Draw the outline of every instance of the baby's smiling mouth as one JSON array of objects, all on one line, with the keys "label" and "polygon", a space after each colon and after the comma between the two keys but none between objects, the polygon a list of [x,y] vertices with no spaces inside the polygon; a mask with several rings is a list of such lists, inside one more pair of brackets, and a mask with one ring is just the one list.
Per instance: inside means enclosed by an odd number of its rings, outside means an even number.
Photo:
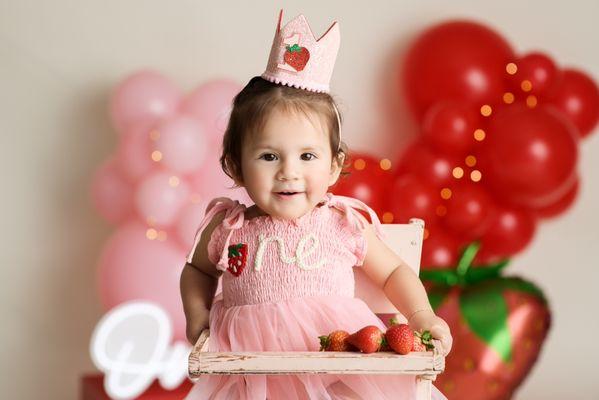
[{"label": "baby's smiling mouth", "polygon": [[296,195],[301,193],[302,192],[290,191],[282,191],[280,192],[274,192],[278,195],[283,196],[291,196]]}]

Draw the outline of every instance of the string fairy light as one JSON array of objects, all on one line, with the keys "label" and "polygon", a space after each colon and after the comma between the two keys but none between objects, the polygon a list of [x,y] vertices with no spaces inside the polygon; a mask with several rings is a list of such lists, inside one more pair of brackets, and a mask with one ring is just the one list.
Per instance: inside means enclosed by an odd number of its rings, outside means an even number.
[{"label": "string fairy light", "polygon": [[360,158],[354,161],[354,168],[357,170],[363,170],[366,166],[366,162],[364,159]]},{"label": "string fairy light", "polygon": [[463,177],[464,173],[464,169],[458,166],[453,169],[452,174],[454,178],[459,179]]},{"label": "string fairy light", "polygon": [[380,160],[379,165],[381,169],[386,171],[387,170],[391,169],[392,164],[390,160],[385,158]]},{"label": "string fairy light", "polygon": [[151,240],[155,240],[158,236],[158,232],[154,228],[150,228],[146,230],[146,235],[147,239]]},{"label": "string fairy light", "polygon": [[393,213],[389,212],[385,212],[382,217],[383,223],[392,223],[394,218],[394,217]]},{"label": "string fairy light", "polygon": [[151,153],[151,159],[156,162],[157,162],[161,161],[162,157],[162,153],[160,151],[156,150]]}]

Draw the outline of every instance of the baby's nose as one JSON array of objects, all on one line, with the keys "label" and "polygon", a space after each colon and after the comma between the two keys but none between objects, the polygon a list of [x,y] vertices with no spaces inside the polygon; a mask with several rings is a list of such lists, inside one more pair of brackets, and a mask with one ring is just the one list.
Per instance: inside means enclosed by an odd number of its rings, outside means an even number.
[{"label": "baby's nose", "polygon": [[281,163],[281,167],[278,172],[277,177],[280,180],[288,180],[295,179],[299,178],[300,174],[298,165],[296,163],[289,161]]}]

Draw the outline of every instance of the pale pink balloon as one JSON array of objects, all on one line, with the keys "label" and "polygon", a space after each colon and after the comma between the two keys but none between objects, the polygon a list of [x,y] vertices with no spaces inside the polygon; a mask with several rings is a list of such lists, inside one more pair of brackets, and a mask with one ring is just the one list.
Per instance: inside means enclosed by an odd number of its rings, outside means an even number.
[{"label": "pale pink balloon", "polygon": [[152,160],[152,141],[150,135],[152,131],[151,127],[146,124],[133,127],[128,130],[125,135],[121,135],[117,151],[116,157],[120,168],[131,182],[136,182],[152,170],[160,167],[156,162]]},{"label": "pale pink balloon", "polygon": [[124,302],[132,300],[145,300],[158,303],[168,313],[172,320],[175,339],[185,340],[185,321],[179,287],[180,274],[185,263],[186,253],[173,244],[172,238],[168,237],[164,240],[150,239],[156,236],[155,232],[136,221],[129,221],[120,227],[107,241],[101,253],[97,273],[97,284],[102,305],[107,310]]},{"label": "pale pink balloon", "polygon": [[122,173],[117,166],[115,159],[111,158],[103,162],[97,169],[92,179],[91,192],[92,203],[101,215],[109,222],[113,224],[117,224],[132,214],[133,209],[132,205],[133,189],[130,183],[124,177]]},{"label": "pale pink balloon", "polygon": [[120,132],[124,132],[133,125],[153,123],[162,118],[172,115],[178,107],[181,95],[176,86],[160,73],[150,70],[142,70],[127,76],[116,88],[112,96],[110,103],[111,118],[116,129]]},{"label": "pale pink balloon", "polygon": [[206,150],[206,142],[204,128],[200,122],[192,116],[178,115],[164,121],[156,127],[157,137],[154,143],[154,149],[160,152],[160,162],[166,167],[176,172],[183,173],[187,173],[197,171],[203,163]]},{"label": "pale pink balloon", "polygon": [[182,206],[188,201],[189,191],[189,187],[185,180],[178,176],[164,171],[158,171],[151,174],[144,178],[138,187],[135,196],[135,204],[136,210],[143,221],[149,224],[164,227],[171,225],[174,221]]},{"label": "pale pink balloon", "polygon": [[220,143],[223,134],[227,126],[231,110],[234,97],[240,92],[243,87],[238,83],[229,79],[215,79],[201,85],[189,94],[183,102],[181,109],[185,112],[195,115],[206,127],[206,132],[211,143]]},{"label": "pale pink balloon", "polygon": [[244,188],[240,188],[230,189],[234,184],[233,180],[226,175],[222,170],[219,160],[220,154],[216,151],[207,150],[206,159],[203,166],[200,168],[200,172],[195,174],[190,177],[190,185],[193,193],[197,193],[203,198],[209,200],[216,197],[226,196],[231,198],[249,206],[253,203]]},{"label": "pale pink balloon", "polygon": [[182,248],[187,251],[190,251],[198,228],[201,222],[204,217],[208,201],[204,200],[199,200],[198,202],[190,203],[183,207],[178,217],[176,228],[177,238]]}]

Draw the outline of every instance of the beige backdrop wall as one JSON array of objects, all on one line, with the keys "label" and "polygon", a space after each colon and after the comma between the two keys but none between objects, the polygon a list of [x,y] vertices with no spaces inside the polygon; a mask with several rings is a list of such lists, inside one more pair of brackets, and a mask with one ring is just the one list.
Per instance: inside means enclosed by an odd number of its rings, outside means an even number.
[{"label": "beige backdrop wall", "polygon": [[[68,1],[0,0],[0,112],[1,140],[0,165],[2,198],[0,306],[0,344],[1,348],[0,397],[9,399],[76,399],[79,374],[94,370],[87,349],[92,330],[102,313],[94,288],[95,262],[111,228],[94,212],[87,197],[91,173],[113,150],[117,139],[108,122],[107,105],[111,88],[126,74],[147,66],[161,71],[186,90],[211,78],[230,77],[243,83],[264,69],[280,5],[288,18],[304,12],[316,33],[322,33],[335,18],[341,23],[342,43],[332,84],[346,118],[345,135],[352,148],[392,158],[414,131],[406,112],[401,112],[403,138],[394,141],[369,138],[370,133],[380,138],[387,129],[381,101],[393,54],[399,54],[417,31],[444,18],[471,17],[497,28],[520,52],[538,49],[550,52],[561,65],[577,66],[599,79],[599,54],[596,49],[598,1],[547,2],[543,1],[375,1],[350,3],[346,1],[231,2],[175,1]],[[578,202],[564,218],[543,224],[531,246],[515,260],[510,270],[536,282],[549,296],[555,320],[539,360],[516,399],[599,399],[599,384],[593,367],[599,355],[598,341],[594,337],[599,329],[597,286],[599,271],[596,255],[599,193],[599,134],[583,142],[580,163],[582,188]]]}]

